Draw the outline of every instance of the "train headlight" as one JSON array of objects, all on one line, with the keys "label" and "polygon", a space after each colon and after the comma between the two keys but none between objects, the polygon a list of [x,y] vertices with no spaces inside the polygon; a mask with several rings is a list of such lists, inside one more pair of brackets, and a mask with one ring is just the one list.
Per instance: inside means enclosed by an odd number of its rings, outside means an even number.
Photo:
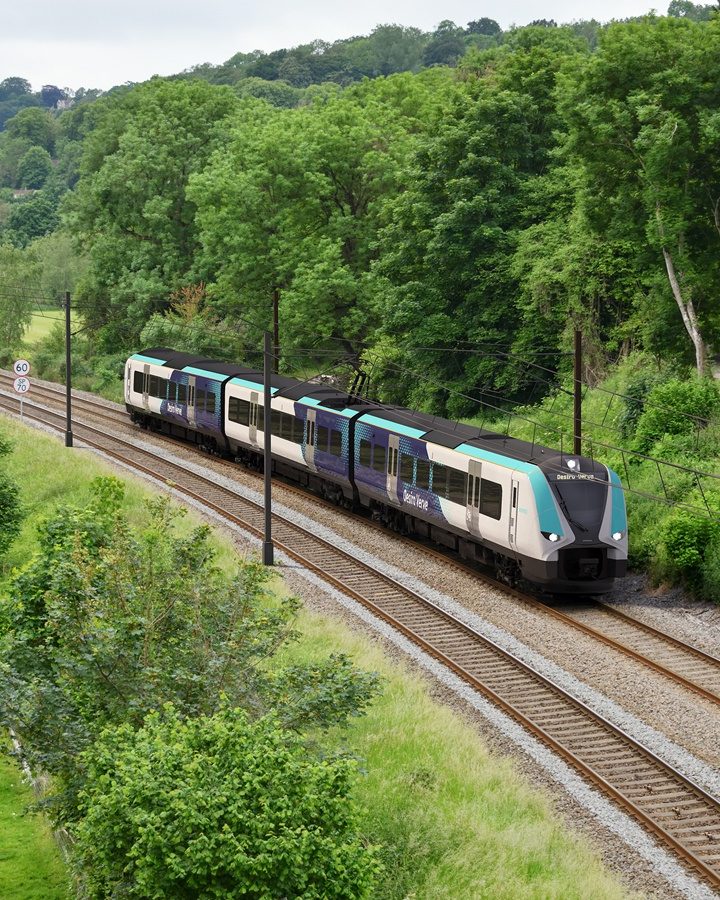
[{"label": "train headlight", "polygon": [[618,531],[619,532],[614,532],[612,535],[613,540],[618,541],[622,540],[623,536],[623,533]]},{"label": "train headlight", "polygon": [[548,540],[552,542],[557,542],[560,538],[558,534],[553,532],[541,532],[542,535]]}]

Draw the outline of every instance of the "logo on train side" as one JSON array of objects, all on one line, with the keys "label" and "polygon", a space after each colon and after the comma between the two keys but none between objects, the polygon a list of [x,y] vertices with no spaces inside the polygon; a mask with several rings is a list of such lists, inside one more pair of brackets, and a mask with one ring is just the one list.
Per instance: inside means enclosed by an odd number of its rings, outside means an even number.
[{"label": "logo on train side", "polygon": [[169,402],[167,406],[167,412],[178,415],[183,415],[182,407],[174,403]]},{"label": "logo on train side", "polygon": [[421,497],[414,492],[403,489],[403,502],[413,506],[424,511],[427,511],[429,505],[427,500]]}]

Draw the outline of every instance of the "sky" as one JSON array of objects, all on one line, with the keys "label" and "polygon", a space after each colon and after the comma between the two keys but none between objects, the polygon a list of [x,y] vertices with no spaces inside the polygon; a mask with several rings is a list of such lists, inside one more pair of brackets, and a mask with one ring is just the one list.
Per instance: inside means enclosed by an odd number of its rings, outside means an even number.
[{"label": "sky", "polygon": [[[268,51],[297,45],[318,38],[328,41],[369,33],[377,24],[394,23],[432,31],[443,18],[460,25],[485,16],[496,20],[504,29],[512,24],[523,25],[540,18],[555,19],[558,23],[593,18],[603,21],[648,13],[653,0],[508,0],[492,5],[462,0],[367,0],[361,3],[345,4],[323,0],[268,0],[264,3],[241,0],[122,0],[32,0],[28,7],[17,1],[6,3],[0,16],[0,80],[10,76],[25,77],[37,91],[44,83],[75,89],[81,87],[107,89],[114,85],[145,80],[155,74],[170,75],[204,62],[222,63],[237,52]],[[666,1],[658,11],[666,11]]]}]

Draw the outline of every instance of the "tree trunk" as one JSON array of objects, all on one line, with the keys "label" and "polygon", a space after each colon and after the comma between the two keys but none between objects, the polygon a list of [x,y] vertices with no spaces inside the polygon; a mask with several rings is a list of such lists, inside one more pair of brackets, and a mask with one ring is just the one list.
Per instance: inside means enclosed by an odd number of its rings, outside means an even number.
[{"label": "tree trunk", "polygon": [[671,255],[667,249],[663,247],[663,254],[670,283],[674,297],[682,316],[687,331],[695,347],[696,367],[700,376],[706,375],[706,347],[701,334],[693,304],[691,299],[684,300]]},{"label": "tree trunk", "polygon": [[665,245],[665,232],[658,203],[656,207],[656,216],[660,237],[663,243],[662,250],[668,276],[674,298],[679,309],[686,329],[695,348],[697,373],[702,377],[707,374],[707,354],[705,344],[699,326],[692,299],[685,300],[683,295],[672,257]]}]

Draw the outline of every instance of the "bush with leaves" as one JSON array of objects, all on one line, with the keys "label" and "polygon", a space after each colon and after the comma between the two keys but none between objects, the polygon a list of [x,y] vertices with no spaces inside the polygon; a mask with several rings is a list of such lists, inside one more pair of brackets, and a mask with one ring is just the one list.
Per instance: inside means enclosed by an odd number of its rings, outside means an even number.
[{"label": "bush with leaves", "polygon": [[77,793],[85,785],[86,771],[77,757],[90,748],[103,728],[124,723],[139,728],[149,713],[170,701],[183,716],[213,715],[224,696],[257,718],[274,708],[279,723],[290,729],[304,730],[345,724],[349,716],[360,714],[377,690],[377,676],[357,671],[346,657],[332,657],[319,664],[280,669],[269,664],[278,649],[295,635],[291,624],[298,602],[292,597],[279,602],[266,592],[267,570],[258,564],[244,563],[230,576],[216,566],[207,525],[183,534],[176,525],[183,512],[161,497],[147,501],[148,518],[140,527],[132,528],[122,510],[123,488],[117,478],[96,479],[93,499],[85,509],[62,509],[41,527],[39,554],[14,580],[9,601],[1,608],[0,713],[19,735],[31,765],[54,775],[51,809],[55,820],[68,825],[78,818]]},{"label": "bush with leaves", "polygon": [[378,867],[375,853],[359,837],[359,813],[350,795],[357,764],[344,756],[320,757],[309,750],[300,736],[288,731],[271,715],[253,721],[243,709],[222,707],[213,715],[187,720],[169,705],[160,713],[150,715],[138,731],[128,725],[107,729],[82,759],[89,777],[81,798],[82,822],[77,830],[77,857],[86,873],[83,895],[93,898],[116,896],[176,900],[183,897],[314,898],[360,898],[369,897]]},{"label": "bush with leaves", "polygon": [[696,590],[701,588],[703,579],[703,569],[709,549],[718,542],[720,535],[720,527],[716,520],[693,514],[684,510],[677,510],[670,515],[663,524],[659,544],[659,556],[663,574],[681,578],[692,588]]},{"label": "bush with leaves", "polygon": [[[22,515],[19,490],[14,481],[0,467],[0,561],[19,532]],[[11,443],[0,434],[0,457],[7,455],[11,450]]]},{"label": "bush with leaves", "polygon": [[693,435],[698,429],[703,428],[720,406],[720,395],[714,381],[694,377],[687,380],[673,379],[652,389],[648,395],[645,407],[637,422],[636,437],[636,447],[642,452],[649,452],[655,443],[668,434],[679,435]]}]

